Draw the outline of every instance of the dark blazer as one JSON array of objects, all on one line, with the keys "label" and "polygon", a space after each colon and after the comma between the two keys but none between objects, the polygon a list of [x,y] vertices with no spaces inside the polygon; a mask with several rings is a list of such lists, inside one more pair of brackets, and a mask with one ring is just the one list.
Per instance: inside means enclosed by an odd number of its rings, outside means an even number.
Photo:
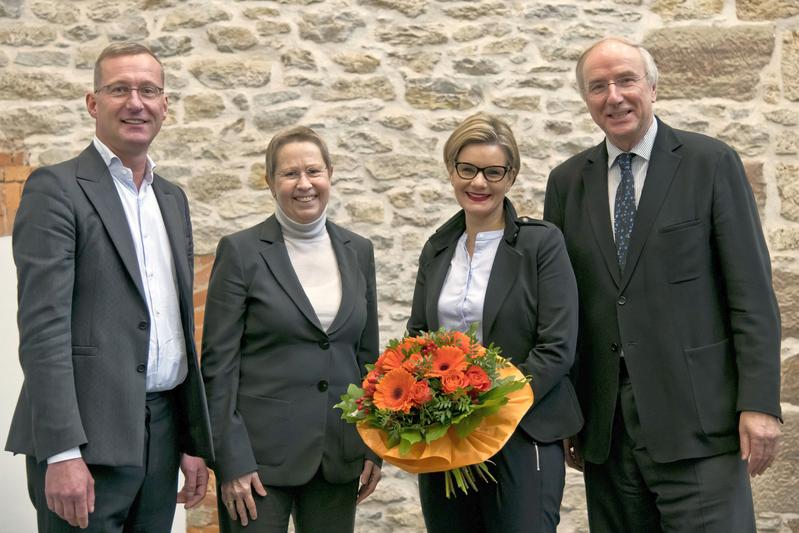
[{"label": "dark blazer", "polygon": [[[519,221],[510,200],[504,202],[505,231],[493,264],[485,296],[482,323],[484,345],[495,344],[526,375],[531,375],[535,402],[519,426],[537,442],[551,442],[574,435],[582,426],[582,418],[569,373],[573,362],[577,328],[577,295],[575,282],[561,234],[552,224],[526,218]],[[407,327],[411,334],[438,329],[438,301],[459,238],[465,230],[465,214],[461,211],[436,231],[424,246],[420,258],[411,314]]]},{"label": "dark blazer", "polygon": [[744,409],[779,415],[780,317],[771,284],[770,261],[755,202],[738,155],[727,145],[705,136],[673,129],[660,122],[635,220],[624,275],[619,273],[610,221],[607,181],[607,152],[604,142],[575,156],[553,170],[548,183],[544,217],[562,229],[580,290],[580,331],[577,351],[576,384],[586,422],[580,437],[584,458],[600,464],[608,457],[618,387],[619,351],[623,350],[634,393],[644,441],[654,461],[663,462],[708,456],[735,450],[738,446],[737,414]]},{"label": "dark blazer", "polygon": [[[118,193],[106,165],[92,144],[74,159],[34,171],[25,186],[13,230],[13,251],[18,274],[18,321],[20,336],[19,354],[25,378],[5,449],[35,457],[39,461],[79,445],[87,464],[140,466],[144,455],[145,384],[150,322],[133,241]],[[173,255],[188,362],[188,377],[177,389],[182,452],[212,458],[209,421],[193,337],[193,244],[187,199],[182,190],[156,175],[152,184],[167,230]]]},{"label": "dark blazer", "polygon": [[366,448],[353,426],[341,420],[341,412],[333,408],[350,383],[360,384],[367,363],[375,362],[378,352],[378,334],[374,255],[371,242],[328,221],[327,228],[338,263],[342,286],[341,306],[328,331],[323,330],[290,262],[279,223],[273,215],[260,224],[221,239],[211,275],[205,312],[202,363],[216,450],[215,472],[220,483],[257,470],[264,484],[279,486],[299,486],[309,481],[321,466],[325,479],[336,484],[354,480],[362,472]]}]

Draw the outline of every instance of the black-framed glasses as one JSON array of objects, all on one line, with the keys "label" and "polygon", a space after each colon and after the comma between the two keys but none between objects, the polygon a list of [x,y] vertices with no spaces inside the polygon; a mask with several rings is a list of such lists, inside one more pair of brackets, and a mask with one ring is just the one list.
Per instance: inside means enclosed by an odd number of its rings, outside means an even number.
[{"label": "black-framed glasses", "polygon": [[509,166],[498,166],[478,167],[469,163],[455,161],[455,169],[457,174],[461,179],[468,180],[474,179],[478,173],[482,172],[484,179],[490,182],[500,182],[511,169]]},{"label": "black-framed glasses", "polygon": [[133,91],[137,91],[140,98],[147,100],[153,100],[161,96],[164,92],[164,88],[153,85],[143,85],[136,87],[120,83],[116,83],[103,86],[94,91],[95,94],[102,91],[114,98],[128,98]]},{"label": "black-framed glasses", "polygon": [[646,75],[637,76],[633,75],[625,75],[610,81],[597,81],[589,82],[587,89],[588,93],[593,96],[599,96],[605,94],[609,89],[610,85],[615,85],[617,88],[622,90],[629,89],[636,86],[638,82],[645,78]]}]

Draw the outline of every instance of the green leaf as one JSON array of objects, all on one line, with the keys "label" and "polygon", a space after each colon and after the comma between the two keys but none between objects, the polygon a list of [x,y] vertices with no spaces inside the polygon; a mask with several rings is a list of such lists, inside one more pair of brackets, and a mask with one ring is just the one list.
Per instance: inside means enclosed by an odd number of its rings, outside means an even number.
[{"label": "green leaf", "polygon": [[464,438],[470,434],[480,423],[484,417],[482,412],[478,411],[463,420],[455,426],[456,431],[459,437]]},{"label": "green leaf", "polygon": [[406,430],[401,432],[400,436],[403,441],[407,441],[411,445],[421,441],[422,437],[421,432],[416,430]]},{"label": "green leaf", "polygon": [[407,455],[409,452],[411,448],[412,444],[408,441],[404,439],[400,441],[399,448],[399,452],[401,456]]},{"label": "green leaf", "polygon": [[444,425],[440,424],[435,424],[426,428],[425,436],[425,440],[428,444],[436,440],[445,436],[450,426],[449,424]]},{"label": "green leaf", "polygon": [[354,384],[349,384],[347,391],[347,395],[353,399],[357,399],[363,396],[364,392],[361,388]]}]

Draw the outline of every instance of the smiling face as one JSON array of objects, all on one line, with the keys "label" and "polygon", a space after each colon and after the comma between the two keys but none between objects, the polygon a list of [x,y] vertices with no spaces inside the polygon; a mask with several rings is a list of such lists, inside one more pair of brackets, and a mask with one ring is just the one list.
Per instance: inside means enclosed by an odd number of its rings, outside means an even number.
[{"label": "smiling face", "polygon": [[645,65],[640,53],[637,49],[616,41],[607,41],[596,46],[585,58],[582,70],[585,87],[597,82],[607,82],[629,77],[641,79],[630,87],[620,88],[611,83],[603,94],[596,95],[584,92],[588,109],[595,123],[602,129],[613,144],[624,151],[628,151],[641,140],[650,126],[654,117],[652,104],[656,101],[656,88],[650,84],[646,77]]},{"label": "smiling face", "polygon": [[[488,182],[481,171],[472,180],[465,180],[458,176],[457,171],[453,169],[450,175],[450,179],[456,199],[466,213],[467,223],[478,231],[497,229],[503,225],[503,200],[511,185],[511,173],[506,174],[504,178],[497,182]],[[509,166],[507,154],[501,146],[496,144],[472,143],[463,146],[457,156],[457,162],[470,164],[480,168],[492,166]]]},{"label": "smiling face", "polygon": [[312,222],[320,217],[328,203],[332,170],[326,167],[321,151],[317,145],[309,141],[288,142],[277,150],[274,179],[269,182],[276,200],[285,214],[295,222],[306,224]]},{"label": "smiling face", "polygon": [[[167,97],[163,94],[153,99],[142,99],[137,90],[123,97],[110,96],[104,89],[96,93],[88,93],[86,97],[87,109],[96,122],[96,137],[122,160],[123,164],[130,167],[129,160],[140,158],[146,155],[149,146],[159,131],[167,113]],[[132,87],[139,87],[147,85],[163,87],[163,72],[160,64],[149,54],[138,54],[108,57],[102,60],[100,82],[98,88],[114,84],[122,84]]]}]

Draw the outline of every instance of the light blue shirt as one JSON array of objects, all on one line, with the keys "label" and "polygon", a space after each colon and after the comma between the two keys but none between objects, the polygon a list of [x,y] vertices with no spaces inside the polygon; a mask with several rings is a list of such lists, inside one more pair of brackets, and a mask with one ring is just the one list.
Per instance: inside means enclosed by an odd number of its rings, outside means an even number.
[{"label": "light blue shirt", "polygon": [[[653,117],[652,123],[643,137],[629,152],[635,154],[631,164],[634,181],[636,208],[639,203],[644,185],[653,146],[657,132],[657,120]],[[615,236],[615,222],[614,218],[616,193],[621,180],[621,171],[616,159],[618,155],[625,152],[612,144],[606,137],[606,146],[608,154],[608,190],[611,227]]]},{"label": "light blue shirt", "polygon": [[[154,163],[148,156],[144,179],[139,190],[135,185],[132,173],[111,150],[95,137],[93,143],[109,170],[121,202],[134,245],[150,320],[150,330],[146,382],[146,392],[169,391],[185,380],[188,370],[185,339],[182,327],[174,262],[168,237],[160,209],[152,187]],[[48,464],[81,457],[80,449],[76,447],[48,458]]]},{"label": "light blue shirt", "polygon": [[504,229],[477,233],[473,255],[469,256],[466,245],[467,236],[465,232],[457,242],[455,252],[438,300],[438,313],[439,325],[447,329],[466,332],[472,323],[478,322],[477,337],[479,342],[483,341],[482,323],[484,302],[490,274],[499,245],[504,234]]}]

